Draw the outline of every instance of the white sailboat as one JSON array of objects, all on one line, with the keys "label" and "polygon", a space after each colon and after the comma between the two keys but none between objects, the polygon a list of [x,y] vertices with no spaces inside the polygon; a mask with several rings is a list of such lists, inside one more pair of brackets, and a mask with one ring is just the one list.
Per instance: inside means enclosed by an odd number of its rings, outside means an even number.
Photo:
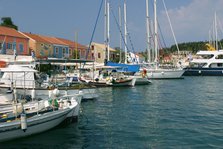
[{"label": "white sailboat", "polygon": [[[159,67],[158,62],[159,49],[158,48],[158,33],[157,16],[157,9],[156,4],[157,6],[157,2],[158,1],[154,0],[154,44],[155,54],[155,58],[154,62],[155,64],[153,67],[150,63],[149,66],[151,67],[147,67],[147,76],[151,79],[176,79],[181,78],[185,70],[179,67],[170,69],[163,69]],[[148,14],[149,10],[148,3],[149,5],[148,0],[146,0],[146,4],[147,4],[146,8],[147,16],[147,26],[146,24],[147,30],[147,51],[148,55],[150,58],[149,42],[150,38],[149,29],[149,18]],[[150,60],[147,61],[150,62]],[[172,27],[171,28],[172,30]]]},{"label": "white sailboat", "polygon": [[[105,49],[106,65],[109,66],[115,66],[124,67],[119,65],[121,64],[119,63],[117,63],[109,62],[109,52],[110,34],[110,4],[109,0],[106,0],[105,3],[105,36]],[[133,76],[123,76],[125,74],[121,74],[117,73],[115,78],[113,75],[113,78],[110,80],[114,80],[111,82],[112,86],[134,86],[136,81],[136,78]],[[124,2],[124,15],[125,33],[125,45],[126,45],[127,40],[126,38],[127,34],[126,21],[126,0]],[[129,78],[124,80],[119,81],[119,79],[117,79],[122,77],[125,78]],[[127,54],[125,54],[125,64],[127,63]],[[125,53],[127,52],[127,47],[125,46]],[[120,77],[117,75],[121,75]],[[111,65],[109,64],[114,63]]]}]

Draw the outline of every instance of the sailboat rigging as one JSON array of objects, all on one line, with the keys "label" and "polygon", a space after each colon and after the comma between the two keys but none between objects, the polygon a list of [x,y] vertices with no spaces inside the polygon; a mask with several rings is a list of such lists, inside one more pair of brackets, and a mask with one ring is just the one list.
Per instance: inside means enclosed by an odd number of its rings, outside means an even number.
[{"label": "sailboat rigging", "polygon": [[[154,0],[153,7],[154,5],[154,44],[155,56],[154,60],[155,66],[152,66],[150,63],[148,68],[148,65],[146,68],[148,71],[147,75],[152,79],[173,79],[182,78],[184,71],[182,68],[176,68],[168,69],[160,68],[159,66],[159,62],[158,55],[159,57],[158,40],[158,32],[157,9],[157,0]],[[146,5],[147,3],[146,10],[147,8],[146,15],[147,19],[149,18],[148,13],[149,15],[148,4],[148,0],[146,0]],[[148,28],[146,29],[147,33],[147,45],[149,42],[149,30]],[[147,23],[146,27],[150,26]],[[145,21],[148,22],[149,24],[149,21]],[[165,8],[167,7],[165,6],[164,6]],[[165,5],[164,1],[163,2]],[[166,10],[167,12],[167,9]],[[170,22],[170,19],[169,20]]]}]

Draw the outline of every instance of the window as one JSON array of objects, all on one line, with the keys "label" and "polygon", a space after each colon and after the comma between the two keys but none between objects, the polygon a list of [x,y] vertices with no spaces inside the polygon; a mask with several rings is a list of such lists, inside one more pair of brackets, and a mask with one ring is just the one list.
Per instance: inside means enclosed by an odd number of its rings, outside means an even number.
[{"label": "window", "polygon": [[86,53],[83,49],[81,52],[81,58],[85,58]]},{"label": "window", "polygon": [[115,58],[115,54],[113,52],[112,57],[113,61]]},{"label": "window", "polygon": [[8,43],[7,45],[7,49],[12,49],[12,43]]},{"label": "window", "polygon": [[44,47],[44,44],[41,44],[42,47]]},{"label": "window", "polygon": [[2,49],[3,45],[4,44],[0,43],[0,51]]},{"label": "window", "polygon": [[48,50],[48,45],[44,44],[43,48],[46,50]]},{"label": "window", "polygon": [[72,55],[72,50],[73,49],[69,48],[69,55]]},{"label": "window", "polygon": [[20,52],[24,52],[24,47],[22,43],[20,43],[19,46],[19,50]]},{"label": "window", "polygon": [[12,48],[13,50],[16,49],[16,43],[13,43],[12,47],[13,46],[13,48]]},{"label": "window", "polygon": [[63,55],[67,54],[66,53],[66,49],[64,47],[63,49],[62,52],[63,50]]},{"label": "window", "polygon": [[55,49],[55,54],[58,54],[59,52],[59,50],[57,46]]},{"label": "window", "polygon": [[101,56],[101,53],[98,53],[98,57],[100,60]]}]

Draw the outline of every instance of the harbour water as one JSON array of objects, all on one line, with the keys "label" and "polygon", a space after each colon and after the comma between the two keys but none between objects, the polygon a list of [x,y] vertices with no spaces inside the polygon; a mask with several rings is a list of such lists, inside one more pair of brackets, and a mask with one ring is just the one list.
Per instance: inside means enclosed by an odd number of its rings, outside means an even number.
[{"label": "harbour water", "polygon": [[78,123],[73,124],[56,128],[44,133],[4,143],[0,143],[0,149],[9,148],[41,148],[64,149],[87,148],[91,149],[106,148],[120,148],[124,149],[149,148],[165,149],[172,148],[223,148],[223,86],[222,88],[223,77],[185,77],[184,79],[174,80],[154,80],[152,84],[147,86],[137,86],[129,88],[124,87],[114,88],[102,88],[98,89],[99,98],[91,101],[83,102],[80,117]]}]

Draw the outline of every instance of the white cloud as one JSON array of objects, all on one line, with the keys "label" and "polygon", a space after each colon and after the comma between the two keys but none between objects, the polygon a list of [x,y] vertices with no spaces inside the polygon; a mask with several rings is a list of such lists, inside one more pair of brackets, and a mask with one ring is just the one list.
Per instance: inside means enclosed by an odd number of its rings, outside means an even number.
[{"label": "white cloud", "polygon": [[[219,19],[220,19],[222,25],[223,23],[221,20],[223,20],[223,10],[222,8],[223,4],[223,0],[193,0],[190,4],[176,8],[172,9],[168,9],[168,13],[170,17],[174,32],[179,43],[180,42],[208,40],[208,31],[211,27],[214,18],[214,14],[216,10]],[[158,14],[160,26],[161,26],[163,34],[168,39],[167,43],[170,44],[174,44],[173,36],[172,35],[165,11],[163,11]],[[218,38],[223,38],[223,36],[222,36]]]}]

